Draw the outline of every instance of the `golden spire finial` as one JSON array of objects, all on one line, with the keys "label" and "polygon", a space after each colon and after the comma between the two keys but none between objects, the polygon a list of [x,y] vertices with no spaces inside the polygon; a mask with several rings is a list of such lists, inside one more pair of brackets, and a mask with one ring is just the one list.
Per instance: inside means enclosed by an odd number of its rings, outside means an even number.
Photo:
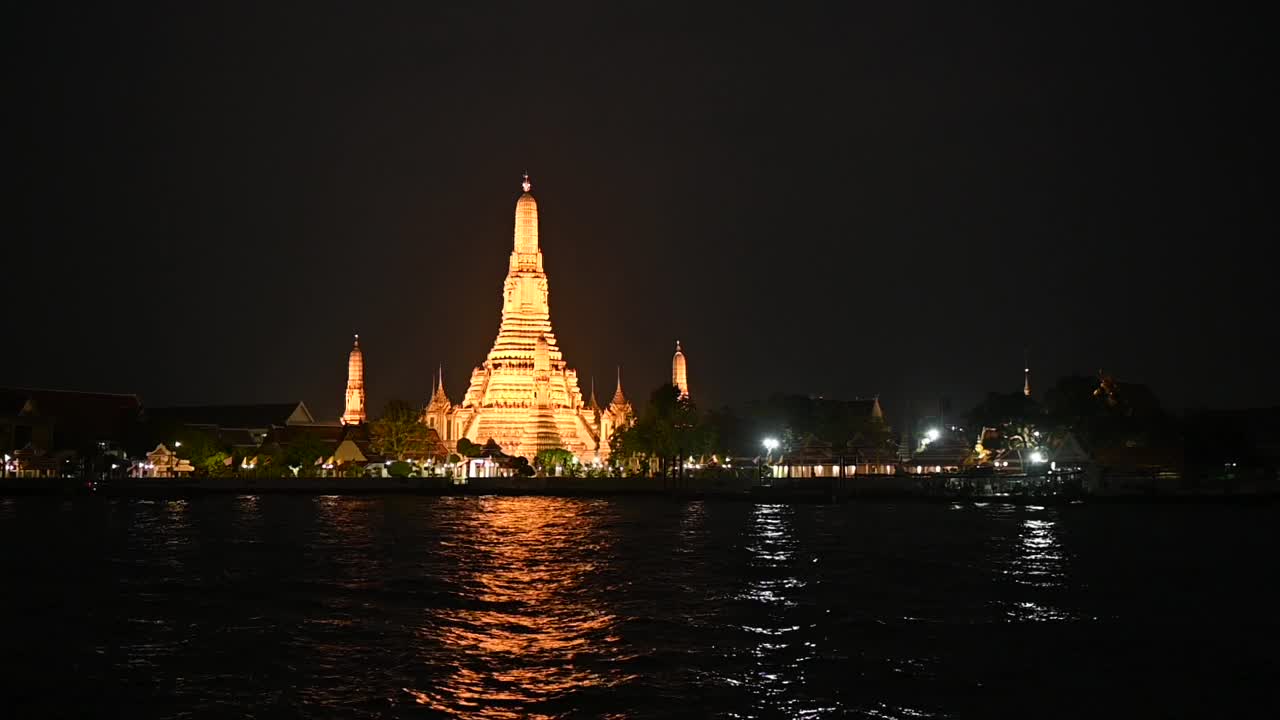
[{"label": "golden spire finial", "polygon": [[529,179],[529,175],[526,171],[523,175],[522,187],[523,191],[527,193],[531,191],[531,183]]}]

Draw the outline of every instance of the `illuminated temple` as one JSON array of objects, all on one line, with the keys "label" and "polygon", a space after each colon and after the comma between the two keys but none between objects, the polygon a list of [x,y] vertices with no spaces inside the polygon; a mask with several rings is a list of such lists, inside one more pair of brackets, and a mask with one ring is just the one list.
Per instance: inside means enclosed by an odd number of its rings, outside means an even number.
[{"label": "illuminated temple", "polygon": [[566,448],[584,462],[606,459],[611,433],[631,420],[632,410],[622,393],[620,376],[614,400],[606,410],[593,403],[584,403],[576,370],[569,368],[555,337],[550,318],[548,281],[539,244],[538,209],[527,174],[515,210],[514,244],[504,285],[500,328],[486,360],[473,370],[468,391],[459,405],[453,405],[444,391],[442,376],[438,378],[422,419],[436,429],[447,446],[454,447],[460,437],[482,444],[494,439],[506,454],[533,458],[543,449]]}]

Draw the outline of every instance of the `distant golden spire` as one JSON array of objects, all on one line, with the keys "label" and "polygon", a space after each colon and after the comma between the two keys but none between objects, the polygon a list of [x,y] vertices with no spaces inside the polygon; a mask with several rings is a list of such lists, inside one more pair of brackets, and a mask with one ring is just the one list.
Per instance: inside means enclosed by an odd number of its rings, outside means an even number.
[{"label": "distant golden spire", "polygon": [[689,390],[687,368],[687,361],[682,351],[680,340],[676,340],[676,352],[673,357],[672,376],[672,383],[679,391],[679,395],[680,399],[689,399]]},{"label": "distant golden spire", "polygon": [[355,333],[353,347],[349,355],[348,372],[348,378],[343,415],[341,419],[344,424],[362,424],[366,421],[365,400],[365,394],[363,378],[363,354],[359,344],[359,336]]}]

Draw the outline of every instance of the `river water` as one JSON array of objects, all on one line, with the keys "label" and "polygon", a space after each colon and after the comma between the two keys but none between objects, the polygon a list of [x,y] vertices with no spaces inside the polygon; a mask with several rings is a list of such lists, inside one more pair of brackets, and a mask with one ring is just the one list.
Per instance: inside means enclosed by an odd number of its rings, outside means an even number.
[{"label": "river water", "polygon": [[605,500],[526,497],[316,497],[263,495],[184,500],[0,498],[0,568],[6,717],[223,717],[732,718],[1218,717],[1273,714],[1280,597],[1280,509],[1274,507],[1100,506],[1035,507],[892,503],[775,505],[648,498]]}]

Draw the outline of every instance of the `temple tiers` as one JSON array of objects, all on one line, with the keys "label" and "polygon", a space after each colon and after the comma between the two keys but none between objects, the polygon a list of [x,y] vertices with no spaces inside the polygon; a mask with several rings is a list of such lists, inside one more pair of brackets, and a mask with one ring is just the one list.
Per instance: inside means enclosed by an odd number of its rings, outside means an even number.
[{"label": "temple tiers", "polygon": [[504,286],[501,320],[497,336],[486,360],[473,370],[468,390],[459,406],[451,407],[440,382],[424,414],[424,421],[437,428],[445,442],[453,447],[461,437],[480,444],[495,440],[506,454],[534,458],[541,449],[566,448],[584,462],[599,459],[608,453],[607,445],[602,447],[599,418],[583,401],[576,371],[568,367],[555,338],[550,319],[548,280],[544,270],[538,232],[538,209],[526,174],[516,206],[512,253]]},{"label": "temple tiers", "polygon": [[344,413],[341,419],[343,424],[363,424],[366,420],[365,398],[363,364],[363,355],[358,340],[358,333],[355,337],[353,347],[349,355],[347,388],[345,398]]}]

